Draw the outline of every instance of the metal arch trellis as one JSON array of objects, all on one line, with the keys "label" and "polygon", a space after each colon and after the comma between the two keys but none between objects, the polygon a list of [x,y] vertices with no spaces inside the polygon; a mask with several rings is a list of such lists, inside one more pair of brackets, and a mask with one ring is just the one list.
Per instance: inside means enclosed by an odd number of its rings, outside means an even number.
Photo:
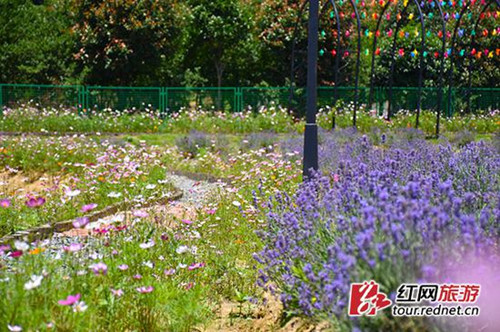
[{"label": "metal arch trellis", "polygon": [[[356,126],[357,111],[359,107],[359,75],[360,67],[361,45],[361,22],[355,0],[348,0],[353,9],[356,20],[357,32],[357,46],[355,72],[355,91],[353,115],[353,126]],[[337,37],[334,74],[335,87],[334,88],[334,101],[336,101],[338,92],[338,76],[340,57],[340,41],[341,31],[340,18],[336,4],[334,0],[328,0],[321,9],[322,14],[329,3],[333,7],[337,28]],[[295,71],[295,59],[296,45],[297,29],[298,31],[300,21],[304,12],[305,7],[308,2],[307,0],[301,5],[298,15],[294,30],[292,43],[291,66],[291,83],[290,90],[289,105],[292,105]]]},{"label": "metal arch trellis", "polygon": [[[458,7],[462,7],[456,19],[452,37],[447,29],[448,11],[445,16],[444,7],[447,3],[440,0],[405,0],[403,9],[399,11],[399,2],[395,0],[378,1],[381,9],[375,9],[377,16],[374,38],[371,47],[371,65],[369,75],[369,90],[368,105],[372,104],[374,99],[375,83],[375,66],[376,56],[380,54],[377,43],[380,38],[380,31],[383,18],[390,8],[395,5],[393,13],[397,13],[398,18],[396,22],[387,23],[391,25],[396,24],[390,55],[389,94],[387,100],[387,117],[389,121],[392,115],[394,79],[397,54],[396,49],[400,30],[405,26],[409,9],[412,1],[420,22],[420,42],[419,51],[412,52],[412,57],[419,56],[418,63],[418,88],[416,106],[416,118],[415,127],[419,128],[419,119],[422,108],[423,86],[426,68],[424,58],[428,55],[426,36],[431,36],[432,30],[427,31],[426,20],[431,18],[428,13],[438,8],[440,23],[440,52],[435,52],[435,58],[439,60],[439,74],[436,80],[437,85],[436,116],[436,136],[439,136],[441,112],[445,109],[444,96],[445,83],[448,89],[448,116],[452,108],[451,93],[453,86],[453,72],[455,47],[457,31],[466,10],[476,3],[476,0],[462,0],[456,3]],[[344,16],[335,0],[326,0],[323,9],[328,5],[332,8],[331,19],[335,18],[335,28],[337,32],[335,49],[331,51],[335,58],[334,69],[334,91],[333,98],[334,102],[338,99],[340,62],[342,58],[341,49],[341,20]],[[355,127],[359,102],[359,80],[362,26],[357,6],[358,0],[348,0],[352,8],[351,17],[356,19],[357,41],[357,49],[355,71],[355,86],[353,123]],[[297,34],[295,30],[292,45],[292,56],[290,101],[293,97],[293,88],[295,65],[296,38]],[[467,107],[470,112],[471,79],[472,59],[469,63],[469,83]],[[483,6],[480,16],[494,3],[499,4],[500,0],[493,0],[486,6],[485,1],[478,2]],[[305,1],[302,5],[294,30],[299,29],[299,25],[304,8],[309,1]],[[450,58],[450,68],[445,74],[445,63],[447,58]],[[446,39],[451,37],[451,46],[446,52],[447,44]],[[472,34],[472,45],[475,45],[475,38]],[[474,25],[475,30],[479,23],[479,18]],[[449,2],[450,9],[456,5]],[[386,20],[390,21],[390,13]],[[377,4],[372,1],[372,7]],[[367,48],[366,55],[370,54]],[[332,123],[335,127],[335,118]],[[427,8],[426,3],[432,8]],[[363,1],[362,6],[366,6]]]},{"label": "metal arch trellis", "polygon": [[[374,38],[372,50],[371,66],[370,75],[370,83],[369,98],[368,105],[371,105],[373,101],[374,83],[375,60],[375,59],[377,47],[378,35],[376,32]],[[384,15],[389,6],[389,5],[393,3],[391,1],[387,1],[383,7],[381,12],[379,15],[377,22],[375,31],[378,32],[379,31],[381,22]]]},{"label": "metal arch trellis", "polygon": [[[469,55],[468,76],[468,80],[467,103],[467,112],[470,113],[471,111],[470,104],[471,102],[472,84],[473,56],[470,52]],[[496,3],[499,8],[500,6],[500,0],[492,0],[486,4],[478,15],[477,19],[473,26],[473,31],[476,31],[482,16],[490,6]],[[471,40],[470,47],[474,48],[476,43],[476,35],[475,33],[471,35]]]},{"label": "metal arch trellis", "polygon": [[[463,7],[455,23],[452,38],[450,49],[450,53],[449,55],[451,60],[450,63],[450,67],[448,73],[448,115],[451,115],[452,109],[452,99],[453,77],[454,56],[456,37],[462,18],[464,15],[466,10],[472,5],[476,3],[475,1],[468,1]],[[488,8],[493,1],[500,7],[500,0],[493,0],[484,6],[481,12],[482,14]],[[480,20],[481,14],[480,14],[474,28],[475,29]],[[474,35],[473,36],[472,42],[475,40]],[[470,87],[468,93],[470,96]],[[469,74],[470,77],[470,71]]]},{"label": "metal arch trellis", "polygon": [[[418,90],[417,108],[416,121],[416,129],[419,125],[419,120],[421,108],[421,104],[422,90],[424,70],[424,66],[423,62],[425,53],[425,40],[426,30],[425,23],[421,7],[418,0],[413,0],[413,2],[417,8],[419,14],[421,29],[421,42],[419,56],[419,67]],[[387,120],[390,120],[392,109],[393,87],[394,82],[395,60],[395,50],[397,43],[398,34],[403,22],[403,17],[406,13],[409,7],[409,3],[407,3],[404,8],[402,13],[401,18],[397,23],[391,53],[391,62],[389,84],[389,98],[388,105]]]}]

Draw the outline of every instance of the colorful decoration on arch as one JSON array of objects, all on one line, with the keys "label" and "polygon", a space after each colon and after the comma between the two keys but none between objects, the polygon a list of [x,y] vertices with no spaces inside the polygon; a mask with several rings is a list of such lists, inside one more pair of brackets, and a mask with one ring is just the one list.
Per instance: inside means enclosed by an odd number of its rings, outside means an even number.
[{"label": "colorful decoration on arch", "polygon": [[[448,45],[453,37],[453,31],[457,21],[462,21],[456,29],[456,43],[453,52],[450,47],[444,52],[429,50],[420,51],[418,47],[404,47],[397,49],[399,57],[417,58],[418,56],[440,58],[461,57],[490,58],[500,56],[497,49],[492,50],[484,49],[478,50],[474,47],[474,55],[470,48],[456,46],[465,44],[459,40],[476,36],[476,43],[480,42],[481,38],[493,38],[500,35],[500,27],[491,27],[492,21],[488,21],[488,27],[481,25],[480,20],[495,19],[500,18],[500,12],[494,5],[483,10],[483,6],[490,5],[488,0],[418,0],[417,5],[423,9],[422,14],[425,20],[433,19],[435,23],[441,19],[440,14],[436,11],[439,3],[443,12],[447,27],[443,34],[443,30],[439,29],[442,25],[428,24],[424,34],[427,39],[437,38],[449,40]],[[422,34],[418,21],[420,20],[420,12],[416,12],[414,0],[354,0],[361,19],[372,21],[388,21],[375,28],[374,25],[362,23],[361,39],[388,38],[395,37],[394,25],[399,21],[403,20],[403,24],[397,34],[397,38],[408,40],[411,45],[418,45]],[[352,7],[351,1],[337,0],[336,3],[340,20],[350,20],[349,28],[341,32],[344,42],[348,39],[356,40],[358,36],[355,21],[356,17]],[[370,46],[359,51],[362,56],[378,56],[386,54],[381,46],[374,49]],[[319,50],[319,55],[323,56],[328,53],[333,57],[338,56],[336,47],[328,47]],[[321,31],[322,39],[326,39],[327,34],[333,34],[336,40],[338,31],[334,30],[330,33],[328,29]],[[350,52],[342,50],[339,54],[344,58],[351,56]],[[330,11],[329,16],[333,21],[336,16],[334,11]],[[477,22],[477,26],[472,27],[472,22]],[[468,10],[463,10],[464,6],[468,6]],[[402,11],[407,6],[409,10]],[[440,46],[434,45],[430,48]],[[429,48],[431,44],[427,44]]]}]

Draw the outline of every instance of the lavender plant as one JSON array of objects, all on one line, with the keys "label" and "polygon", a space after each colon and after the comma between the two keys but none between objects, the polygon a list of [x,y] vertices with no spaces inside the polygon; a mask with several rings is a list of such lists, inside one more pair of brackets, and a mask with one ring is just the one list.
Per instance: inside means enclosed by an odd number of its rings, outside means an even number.
[{"label": "lavender plant", "polygon": [[[324,318],[338,323],[341,328],[348,330],[358,326],[373,330],[403,329],[402,323],[382,317],[374,320],[351,320],[346,316],[346,308],[350,283],[373,279],[379,282],[384,292],[393,293],[402,282],[444,281],[450,271],[459,269],[486,258],[489,264],[500,263],[500,157],[493,147],[483,142],[472,143],[458,149],[446,143],[433,145],[419,139],[395,140],[390,144],[372,145],[366,136],[343,145],[334,137],[324,143],[320,154],[328,155],[327,163],[322,165],[325,171],[303,185],[292,198],[282,193],[275,196],[267,205],[268,228],[259,234],[264,243],[263,249],[254,256],[261,265],[259,284],[264,288],[279,292],[282,301],[289,312]],[[413,328],[422,328],[423,320],[415,320]]]}]

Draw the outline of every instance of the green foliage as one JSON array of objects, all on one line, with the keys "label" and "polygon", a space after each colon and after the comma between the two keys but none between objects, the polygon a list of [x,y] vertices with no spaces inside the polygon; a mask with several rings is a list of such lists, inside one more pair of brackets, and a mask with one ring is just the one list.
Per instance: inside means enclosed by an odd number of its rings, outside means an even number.
[{"label": "green foliage", "polygon": [[180,39],[181,30],[178,23],[182,10],[182,2],[163,0],[148,1],[144,0],[136,1],[111,1],[73,0],[75,14],[73,19],[75,23],[73,29],[76,33],[78,40],[75,58],[79,64],[79,70],[85,74],[85,81],[92,84],[109,84],[126,85],[131,84],[148,85],[160,81],[156,69],[161,66],[163,57],[173,58],[175,52],[175,45]]},{"label": "green foliage", "polygon": [[44,6],[34,6],[31,0],[19,0],[17,1],[0,1],[0,82],[19,83],[35,82],[40,83],[64,83],[67,77],[71,77],[73,42],[73,37],[70,31],[70,18],[65,14],[69,12],[68,0],[47,0]]}]

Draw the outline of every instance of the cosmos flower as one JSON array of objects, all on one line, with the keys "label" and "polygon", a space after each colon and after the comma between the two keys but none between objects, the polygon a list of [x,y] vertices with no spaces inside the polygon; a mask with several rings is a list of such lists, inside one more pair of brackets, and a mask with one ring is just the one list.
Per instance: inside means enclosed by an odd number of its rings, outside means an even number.
[{"label": "cosmos flower", "polygon": [[14,332],[18,332],[22,331],[22,327],[17,325],[9,325],[8,323],[7,327],[9,331]]},{"label": "cosmos flower", "polygon": [[80,217],[82,218],[76,218],[74,222],[73,220],[73,227],[76,228],[82,228],[88,225],[89,222],[89,218],[85,217]]},{"label": "cosmos flower", "polygon": [[45,198],[41,197],[31,197],[26,201],[25,205],[31,208],[34,208],[42,206],[46,202]]},{"label": "cosmos flower", "polygon": [[11,203],[11,200],[9,199],[1,199],[0,202],[0,207],[5,208],[6,208],[10,207]]},{"label": "cosmos flower", "polygon": [[176,253],[179,254],[183,254],[190,251],[190,248],[188,246],[183,245],[179,246],[176,250]]},{"label": "cosmos flower", "polygon": [[154,246],[155,244],[156,243],[152,240],[149,240],[149,241],[145,243],[142,243],[138,246],[140,246],[140,248],[144,249],[148,249]]},{"label": "cosmos flower", "polygon": [[83,205],[81,209],[81,212],[86,213],[91,211],[97,207],[98,205],[99,204],[92,203],[91,204]]},{"label": "cosmos flower", "polygon": [[146,211],[142,210],[135,210],[137,211],[133,211],[133,213],[132,213],[134,217],[141,218],[145,218],[149,216],[149,215]]},{"label": "cosmos flower", "polygon": [[29,281],[24,284],[24,287],[26,290],[30,290],[39,287],[41,284],[42,279],[43,281],[43,276],[32,275],[30,278],[30,281]]},{"label": "cosmos flower", "polygon": [[73,312],[77,313],[78,312],[82,312],[86,311],[88,307],[85,303],[84,301],[80,301],[73,304]]},{"label": "cosmos flower", "polygon": [[83,244],[79,243],[72,243],[68,246],[63,246],[63,250],[67,252],[76,252],[80,251],[83,247]]},{"label": "cosmos flower", "polygon": [[136,291],[143,294],[150,293],[155,289],[151,286],[142,286],[144,287],[140,287],[136,288]]},{"label": "cosmos flower", "polygon": [[176,270],[172,268],[170,269],[165,269],[164,271],[164,275],[166,276],[170,276],[174,274],[175,274]]},{"label": "cosmos flower", "polygon": [[112,294],[113,295],[117,297],[120,297],[124,295],[124,291],[121,289],[116,290],[114,289],[110,289]]},{"label": "cosmos flower", "polygon": [[100,263],[92,264],[90,267],[90,268],[96,276],[101,274],[103,275],[107,274],[107,272],[108,268],[106,264],[102,262],[98,262]]},{"label": "cosmos flower", "polygon": [[17,250],[21,251],[25,251],[29,249],[30,248],[29,244],[25,242],[15,240],[17,241],[14,242],[14,246]]},{"label": "cosmos flower", "polygon": [[112,192],[108,194],[107,197],[114,198],[118,198],[122,196],[122,194],[117,192]]},{"label": "cosmos flower", "polygon": [[70,306],[76,303],[80,300],[81,296],[81,294],[77,294],[75,295],[69,295],[66,299],[62,300],[59,300],[58,303],[60,305],[66,306]]},{"label": "cosmos flower", "polygon": [[205,263],[203,262],[199,263],[197,263],[191,264],[188,268],[189,271],[197,269],[202,268],[205,266]]},{"label": "cosmos flower", "polygon": [[65,195],[71,198],[78,196],[81,192],[81,191],[77,189],[73,190],[69,189],[71,188],[66,188],[65,192],[64,190]]},{"label": "cosmos flower", "polygon": [[122,271],[128,270],[129,266],[125,264],[122,264],[118,266],[118,270],[119,269]]}]

